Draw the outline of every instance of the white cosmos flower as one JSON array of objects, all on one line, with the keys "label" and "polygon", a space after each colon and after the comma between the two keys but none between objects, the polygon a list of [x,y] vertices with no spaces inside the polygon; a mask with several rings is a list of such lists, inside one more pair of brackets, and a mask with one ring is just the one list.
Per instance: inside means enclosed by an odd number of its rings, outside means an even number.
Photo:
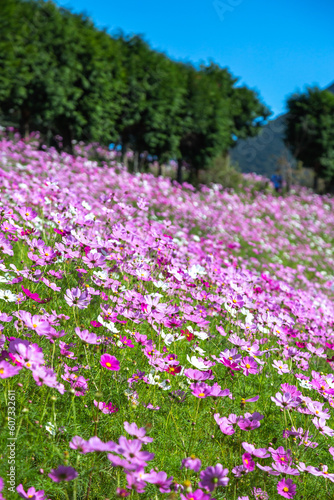
[{"label": "white cosmos flower", "polygon": [[102,319],[101,315],[99,315],[97,319],[97,321],[101,323],[104,326],[110,331],[113,333],[118,333],[118,330],[115,328],[114,323],[110,322],[107,322]]},{"label": "white cosmos flower", "polygon": [[190,359],[189,355],[187,355],[187,359],[191,365],[192,364],[196,368],[199,370],[208,370],[209,368],[203,361],[195,356],[192,356]]},{"label": "white cosmos flower", "polygon": [[176,341],[183,340],[184,338],[184,337],[180,335],[181,336],[175,337],[177,336],[170,333],[165,334],[161,329],[161,333],[160,334],[163,339],[164,339],[164,343],[168,346],[174,342]]},{"label": "white cosmos flower", "polygon": [[0,276],[0,282],[2,283],[6,283],[6,284],[13,280],[14,278],[14,277],[10,275],[7,272],[4,276]]},{"label": "white cosmos flower", "polygon": [[206,351],[205,351],[201,348],[195,345],[194,344],[191,348],[192,351],[197,352],[198,352],[200,356],[204,356],[204,355]]},{"label": "white cosmos flower", "polygon": [[166,290],[169,288],[169,284],[163,281],[159,281],[157,282],[153,282],[156,287],[159,288],[160,288],[165,291]]},{"label": "white cosmos flower", "polygon": [[187,272],[188,272],[189,276],[193,278],[194,280],[197,276],[198,275],[203,275],[207,274],[205,268],[198,264],[195,264],[190,267]]},{"label": "white cosmos flower", "polygon": [[168,385],[166,378],[165,380],[162,380],[164,381],[158,384],[161,389],[165,390],[169,390],[171,389],[171,385]]},{"label": "white cosmos flower", "polygon": [[106,271],[94,271],[93,274],[98,278],[102,280],[107,280],[108,278],[108,272]]},{"label": "white cosmos flower", "polygon": [[298,382],[301,387],[306,389],[310,390],[312,389],[312,385],[306,380],[301,380]]},{"label": "white cosmos flower", "polygon": [[45,427],[48,432],[53,436],[57,435],[56,434],[56,429],[54,425],[50,422],[49,421]]},{"label": "white cosmos flower", "polygon": [[194,335],[200,339],[203,340],[207,339],[209,336],[208,334],[203,331],[196,331],[190,326],[186,328]]},{"label": "white cosmos flower", "polygon": [[17,295],[13,294],[10,290],[0,290],[0,300],[3,300],[7,302],[15,302],[17,299]]}]

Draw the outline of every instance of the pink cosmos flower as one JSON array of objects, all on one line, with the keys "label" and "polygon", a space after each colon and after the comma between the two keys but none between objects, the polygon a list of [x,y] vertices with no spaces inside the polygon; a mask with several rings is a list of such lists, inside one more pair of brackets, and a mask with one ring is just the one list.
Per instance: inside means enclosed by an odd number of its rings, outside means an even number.
[{"label": "pink cosmos flower", "polygon": [[223,397],[228,396],[231,398],[232,398],[232,394],[231,394],[229,389],[226,389],[222,390],[220,385],[218,383],[214,383],[212,387],[211,388],[210,396],[215,398],[219,397]]},{"label": "pink cosmos flower", "polygon": [[129,492],[123,488],[119,488],[119,486],[116,490],[116,496],[121,498],[125,498],[129,496],[130,494],[130,492]]},{"label": "pink cosmos flower", "polygon": [[71,384],[72,390],[73,388],[75,392],[73,393],[77,396],[84,396],[86,393],[88,389],[88,383],[87,383],[89,379],[86,379],[82,376],[80,376],[73,381],[71,381]]},{"label": "pink cosmos flower", "polygon": [[163,471],[157,472],[152,469],[149,474],[145,474],[145,481],[149,483],[154,484],[158,487],[160,492],[163,493],[167,493],[171,491],[170,487],[172,482],[173,482],[173,477],[167,478],[167,474]]},{"label": "pink cosmos flower", "polygon": [[286,464],[283,464],[279,462],[272,464],[272,468],[281,474],[293,475],[296,476],[300,475],[298,470],[293,468]]},{"label": "pink cosmos flower", "polygon": [[[127,440],[123,435],[119,439],[119,444],[115,446],[114,452],[123,456],[129,465],[129,469],[133,468],[144,467],[148,464],[146,462],[150,461],[154,458],[154,454],[146,451],[141,450],[143,444],[139,439],[131,440]],[[111,462],[115,463],[116,456],[111,454],[107,456]]]},{"label": "pink cosmos flower", "polygon": [[120,410],[115,406],[113,406],[111,402],[109,403],[101,402],[97,402],[95,399],[94,401],[94,405],[100,409],[104,414],[110,414],[118,412]]},{"label": "pink cosmos flower", "polygon": [[197,472],[200,470],[201,466],[201,460],[193,455],[190,457],[186,458],[182,460],[182,464],[181,469],[184,467],[190,470],[195,470],[193,471]]},{"label": "pink cosmos flower", "polygon": [[19,213],[24,220],[27,221],[34,220],[32,219],[36,218],[37,214],[32,208],[28,207],[21,207],[23,208],[19,209]]},{"label": "pink cosmos flower", "polygon": [[203,382],[198,382],[200,383],[194,383],[190,385],[190,389],[192,390],[192,393],[195,397],[200,398],[205,398],[211,395],[211,387]]},{"label": "pink cosmos flower", "polygon": [[76,306],[80,309],[84,309],[87,308],[91,300],[91,296],[85,291],[82,291],[78,288],[71,288],[73,289],[68,289],[66,290],[66,294],[64,296],[65,300],[69,306]]},{"label": "pink cosmos flower", "polygon": [[4,379],[7,378],[14,376],[18,374],[22,367],[20,366],[13,366],[9,363],[7,361],[3,360],[4,361],[0,361],[0,378]]},{"label": "pink cosmos flower", "polygon": [[297,407],[300,403],[300,399],[293,396],[289,393],[283,393],[285,394],[278,393],[277,392],[275,397],[272,397],[271,395],[271,399],[277,406],[288,409]]},{"label": "pink cosmos flower", "polygon": [[105,262],[105,258],[100,254],[96,252],[97,253],[88,252],[82,259],[85,264],[91,269],[95,267],[101,267],[103,266]]},{"label": "pink cosmos flower", "polygon": [[70,448],[74,450],[77,450],[79,453],[84,454],[88,453],[90,450],[90,448],[88,444],[88,441],[85,441],[82,437],[78,436],[74,436],[69,444]]},{"label": "pink cosmos flower", "polygon": [[209,379],[210,380],[214,379],[214,376],[212,370],[206,371],[201,371],[196,369],[188,368],[184,370],[184,375],[189,378],[196,381],[204,381]]},{"label": "pink cosmos flower", "polygon": [[253,430],[259,427],[260,427],[260,422],[257,420],[252,420],[248,418],[240,418],[238,422],[238,426],[243,430],[248,431]]},{"label": "pink cosmos flower", "polygon": [[101,340],[96,334],[92,333],[91,333],[87,330],[85,330],[81,331],[79,327],[77,327],[75,328],[75,332],[79,337],[80,339],[89,344],[93,344],[94,345],[99,344]]},{"label": "pink cosmos flower", "polygon": [[290,499],[294,497],[296,493],[296,485],[291,481],[293,480],[283,478],[278,484],[277,487],[277,493],[285,498]]},{"label": "pink cosmos flower", "polygon": [[326,425],[326,420],[321,418],[319,419],[315,417],[315,418],[312,419],[312,421],[321,434],[330,436],[330,437],[334,435],[334,431],[330,427]]},{"label": "pink cosmos flower", "polygon": [[269,497],[267,493],[260,488],[254,488],[253,487],[252,492],[256,500],[268,500]]},{"label": "pink cosmos flower", "polygon": [[253,456],[260,458],[266,458],[270,456],[269,452],[268,454],[266,448],[262,448],[256,449],[255,446],[246,442],[243,442],[242,445],[246,452],[252,455]]},{"label": "pink cosmos flower", "polygon": [[146,436],[146,431],[145,427],[138,428],[136,424],[134,423],[129,424],[126,420],[123,425],[126,432],[131,435],[134,436],[140,441],[145,444],[149,443],[153,441],[153,438]]},{"label": "pink cosmos flower", "polygon": [[288,365],[283,363],[283,362],[275,360],[272,364],[272,366],[276,369],[277,369],[279,375],[281,375],[285,373],[289,373],[290,371]]},{"label": "pink cosmos flower", "polygon": [[235,371],[241,371],[241,368],[239,368],[239,365],[235,362],[223,357],[224,358],[219,359],[218,361],[229,368],[230,370]]},{"label": "pink cosmos flower", "polygon": [[25,491],[22,484],[20,484],[16,489],[20,497],[23,498],[33,500],[45,500],[45,497],[44,490],[41,490],[37,491],[34,487],[30,487],[25,493]]},{"label": "pink cosmos flower", "polygon": [[180,500],[211,500],[211,495],[204,492],[202,491],[204,490],[197,489],[196,491],[189,493],[185,495],[181,494],[180,498],[182,499]]},{"label": "pink cosmos flower", "polygon": [[88,440],[87,444],[88,452],[95,452],[99,453],[106,452],[115,451],[117,447],[117,444],[112,441],[109,441],[105,443],[99,438],[97,436],[93,436]]},{"label": "pink cosmos flower", "polygon": [[240,478],[247,474],[249,472],[247,468],[242,464],[243,465],[235,466],[232,470],[232,472],[236,478]]},{"label": "pink cosmos flower", "polygon": [[125,335],[124,337],[120,335],[120,337],[119,338],[121,343],[125,346],[132,348],[134,348],[134,346],[130,338],[129,340]]},{"label": "pink cosmos flower", "polygon": [[120,370],[120,364],[118,360],[115,357],[108,354],[103,354],[100,359],[100,363],[101,365],[109,370],[118,371]]}]

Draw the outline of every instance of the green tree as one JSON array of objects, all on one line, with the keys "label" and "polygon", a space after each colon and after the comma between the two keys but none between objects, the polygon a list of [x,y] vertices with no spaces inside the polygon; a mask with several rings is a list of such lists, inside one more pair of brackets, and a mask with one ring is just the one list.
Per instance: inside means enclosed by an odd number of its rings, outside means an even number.
[{"label": "green tree", "polygon": [[134,163],[135,171],[139,166],[139,154],[145,151],[157,156],[160,162],[164,161],[174,155],[177,150],[178,140],[178,130],[176,122],[185,92],[184,82],[178,64],[173,62],[164,55],[153,50],[149,46],[140,36],[128,37],[120,36],[125,51],[124,66],[126,83],[121,97],[122,103],[122,111],[117,121],[124,161],[129,148],[133,149],[135,154]]},{"label": "green tree", "polygon": [[329,190],[333,192],[334,184],[334,95],[330,92],[321,90],[317,88],[308,88],[306,92],[293,95],[287,100],[288,112],[286,121],[285,142],[297,160],[301,161],[304,167],[313,169],[315,174],[315,178],[314,188],[317,189],[317,181],[319,177],[325,179]]},{"label": "green tree", "polygon": [[122,85],[121,44],[104,32],[97,30],[89,19],[82,15],[76,15],[65,9],[60,9],[50,1],[34,0],[30,1],[16,0],[6,0],[6,9],[0,13],[0,64],[2,76],[0,80],[0,105],[4,114],[15,113],[19,122],[21,134],[26,135],[32,130],[37,129],[46,134],[62,134],[65,144],[70,150],[72,139],[94,140],[106,143],[117,137],[115,125],[117,117],[121,110],[120,94]]},{"label": "green tree", "polygon": [[[214,158],[227,155],[229,149],[235,145],[237,139],[257,134],[269,114],[268,110],[260,101],[256,93],[246,87],[234,88],[238,80],[232,76],[226,68],[221,68],[212,62],[207,66],[202,65],[198,71],[191,67],[187,67],[188,75],[188,80],[185,112],[182,120],[183,126],[180,142],[180,148],[181,157],[191,165],[191,179],[197,179],[199,169],[207,169],[212,166]],[[181,163],[179,161],[178,178],[180,178]]]}]

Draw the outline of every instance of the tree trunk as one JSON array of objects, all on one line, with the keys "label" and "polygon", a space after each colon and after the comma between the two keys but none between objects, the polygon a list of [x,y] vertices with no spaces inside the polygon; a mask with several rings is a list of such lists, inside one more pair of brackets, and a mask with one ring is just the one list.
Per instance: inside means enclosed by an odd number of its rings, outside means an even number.
[{"label": "tree trunk", "polygon": [[158,166],[158,177],[162,176],[162,165],[159,161]]},{"label": "tree trunk", "polygon": [[182,160],[180,157],[177,162],[177,179],[176,179],[179,184],[182,184],[183,180],[182,179]]},{"label": "tree trunk", "polygon": [[137,173],[139,170],[139,152],[137,151],[134,152],[133,161],[133,169],[134,173]]},{"label": "tree trunk", "polygon": [[29,108],[25,107],[24,106],[21,110],[21,114],[19,128],[20,134],[22,138],[26,138],[29,136],[30,130],[30,112]]},{"label": "tree trunk", "polygon": [[122,140],[122,155],[121,160],[124,166],[128,169],[128,159],[127,155],[128,149],[128,143]]},{"label": "tree trunk", "polygon": [[333,194],[334,192],[334,178],[331,178],[326,184],[326,189],[328,193]]},{"label": "tree trunk", "polygon": [[70,126],[67,124],[66,124],[61,132],[63,139],[63,150],[72,155],[73,153],[72,134],[72,132]]},{"label": "tree trunk", "polygon": [[313,185],[313,189],[316,193],[318,189],[318,176],[315,172],[314,176]]}]

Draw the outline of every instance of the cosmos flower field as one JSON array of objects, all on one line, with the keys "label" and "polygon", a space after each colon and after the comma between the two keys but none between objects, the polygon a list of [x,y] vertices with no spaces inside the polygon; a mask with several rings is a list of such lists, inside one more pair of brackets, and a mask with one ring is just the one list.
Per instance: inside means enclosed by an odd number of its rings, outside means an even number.
[{"label": "cosmos flower field", "polygon": [[1,394],[0,498],[97,500],[118,498],[203,500],[334,499],[334,331],[333,278],[334,199],[301,190],[285,197],[255,192],[251,185],[238,194],[218,186],[194,188],[148,174],[130,175],[113,153],[101,150],[99,162],[90,159],[90,146],[76,145],[76,157],[47,148],[39,150],[35,139],[25,142],[2,133],[0,140],[0,372]]}]

